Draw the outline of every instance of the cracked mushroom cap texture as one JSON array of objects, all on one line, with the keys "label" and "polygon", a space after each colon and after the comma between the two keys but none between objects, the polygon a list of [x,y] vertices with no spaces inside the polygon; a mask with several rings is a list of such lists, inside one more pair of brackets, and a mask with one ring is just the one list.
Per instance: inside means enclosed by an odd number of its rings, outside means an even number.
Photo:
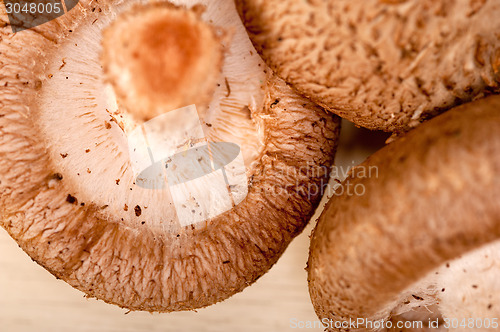
[{"label": "cracked mushroom cap texture", "polygon": [[500,4],[497,0],[295,0],[288,1],[271,0],[236,0],[240,14],[254,44],[266,62],[279,76],[292,85],[295,89],[320,105],[360,126],[394,132],[407,131],[425,120],[457,105],[493,93],[498,93],[500,86]]}]

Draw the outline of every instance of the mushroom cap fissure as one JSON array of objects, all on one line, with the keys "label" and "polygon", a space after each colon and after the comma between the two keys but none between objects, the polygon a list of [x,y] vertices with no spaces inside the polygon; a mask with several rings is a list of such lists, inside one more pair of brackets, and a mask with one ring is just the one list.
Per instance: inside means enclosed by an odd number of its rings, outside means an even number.
[{"label": "mushroom cap fissure", "polygon": [[346,179],[352,187],[358,184],[364,187],[364,195],[342,195],[330,201],[313,232],[308,265],[310,293],[318,317],[336,320],[345,320],[358,318],[377,319],[387,318],[404,291],[442,264],[480,246],[500,238],[500,206],[498,202],[500,195],[500,137],[498,133],[500,129],[500,96],[494,96],[460,106],[429,121],[377,152],[360,165],[360,169],[377,166],[377,176],[366,178],[351,176]]},{"label": "mushroom cap fissure", "polygon": [[[206,306],[225,299],[252,283],[273,265],[290,242],[303,228],[313,213],[321,197],[321,188],[326,185],[336,146],[340,121],[296,94],[282,81],[272,76],[262,82],[258,82],[266,74],[255,73],[242,83],[232,83],[230,98],[221,89],[214,92],[214,97],[237,106],[248,105],[243,116],[232,108],[223,112],[224,106],[210,108],[204,119],[212,119],[215,128],[220,123],[223,130],[209,129],[209,135],[251,141],[260,135],[262,143],[251,153],[246,166],[250,181],[248,195],[239,205],[215,218],[192,227],[166,229],[149,225],[149,220],[164,212],[160,207],[165,201],[154,202],[152,195],[147,198],[151,204],[135,204],[135,195],[129,201],[124,198],[130,179],[114,177],[109,171],[126,172],[130,165],[122,162],[123,131],[109,117],[101,70],[97,55],[100,33],[120,6],[81,0],[71,12],[42,26],[13,35],[8,27],[1,27],[0,61],[0,223],[32,258],[56,276],[92,297],[135,310],[162,311],[186,310]],[[222,7],[229,8],[238,18],[231,1],[206,2],[208,14],[216,12]],[[233,51],[237,55],[245,53],[245,63],[260,64],[250,48]],[[225,128],[218,111],[232,114],[235,126]],[[242,119],[260,117],[259,132]],[[237,63],[236,59],[227,59],[222,74]],[[75,173],[77,167],[85,171],[86,180],[79,180]],[[249,88],[237,99],[235,94],[246,84]],[[251,70],[240,60],[245,72]],[[67,73],[73,76],[65,85]],[[245,31],[236,27],[235,35]],[[97,159],[91,168],[86,164]]]},{"label": "mushroom cap fissure", "polygon": [[388,131],[406,131],[416,126],[422,121],[454,106],[494,92],[499,92],[500,74],[500,21],[496,19],[500,14],[500,2],[493,0],[476,1],[464,0],[412,0],[395,2],[372,0],[283,1],[277,0],[236,0],[237,5],[252,41],[269,66],[281,77],[299,91],[331,111],[361,126]]}]

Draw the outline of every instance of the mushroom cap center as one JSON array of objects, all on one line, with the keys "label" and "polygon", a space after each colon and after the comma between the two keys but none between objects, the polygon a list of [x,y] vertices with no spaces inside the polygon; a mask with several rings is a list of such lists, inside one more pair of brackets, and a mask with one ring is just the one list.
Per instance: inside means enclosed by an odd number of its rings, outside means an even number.
[{"label": "mushroom cap center", "polygon": [[102,60],[107,78],[113,86],[118,97],[120,105],[138,121],[147,121],[163,113],[189,105],[194,104],[202,110],[207,107],[212,97],[221,71],[223,54],[220,41],[214,29],[199,19],[198,13],[169,5],[159,4],[155,6],[140,7],[134,6],[107,28],[104,33]]}]

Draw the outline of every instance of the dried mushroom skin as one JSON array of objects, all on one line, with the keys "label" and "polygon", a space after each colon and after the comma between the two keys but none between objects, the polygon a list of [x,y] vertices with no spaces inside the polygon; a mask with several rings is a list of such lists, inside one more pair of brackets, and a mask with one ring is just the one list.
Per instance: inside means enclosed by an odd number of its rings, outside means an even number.
[{"label": "dried mushroom skin", "polygon": [[[481,100],[462,105],[432,119],[377,152],[360,165],[345,181],[364,188],[363,195],[342,195],[328,203],[313,233],[308,264],[308,278],[311,298],[318,316],[338,322],[360,318],[374,321],[405,313],[420,306],[437,305],[443,315],[458,314],[457,307],[472,304],[465,297],[458,303],[450,303],[457,297],[449,296],[445,291],[466,293],[470,286],[488,285],[498,268],[491,272],[480,273],[481,264],[477,265],[475,273],[466,279],[457,273],[440,276],[431,275],[437,282],[426,283],[424,279],[431,273],[448,269],[446,262],[500,239],[500,157],[500,112],[500,96],[492,96]],[[469,284],[434,292],[426,285],[443,285],[455,279],[468,280]],[[368,167],[378,167],[371,178],[355,176]],[[490,304],[499,302],[493,299],[477,312],[499,313],[488,309]],[[474,261],[481,263],[483,251],[469,261],[469,269]],[[484,278],[484,282],[472,283],[473,277]],[[455,266],[466,267],[462,261]],[[365,331],[361,323],[357,329]]]},{"label": "dried mushroom skin", "polygon": [[284,2],[277,0],[235,0],[243,21],[256,48],[276,74],[292,85],[297,90],[331,111],[363,127],[388,131],[407,131],[430,117],[459,104],[499,91],[500,75],[500,3],[495,0],[408,0],[400,1],[364,0],[296,0]]},{"label": "dried mushroom skin", "polygon": [[[328,177],[336,147],[339,120],[293,92],[283,81],[275,77],[259,58],[246,35],[232,1],[204,1],[201,8],[192,1],[175,1],[175,6],[165,2],[145,4],[135,1],[83,1],[66,14],[41,26],[12,34],[5,12],[1,12],[0,49],[0,224],[33,259],[57,277],[90,296],[134,310],[161,311],[187,310],[206,306],[225,299],[249,286],[275,263],[293,237],[299,234],[315,210]],[[178,93],[170,99],[149,90],[156,87],[166,94],[171,90],[161,84],[141,80],[142,71],[133,54],[142,37],[153,36],[152,31],[144,31],[145,35],[127,35],[125,22],[145,24],[144,17],[160,23],[162,17],[177,18],[184,23],[155,26],[157,36],[165,36],[165,26],[179,34],[194,30],[198,36],[211,36],[209,40],[197,41],[209,49],[190,62],[199,67],[186,69],[186,77],[176,77],[184,86],[213,96],[208,102],[200,92],[197,108],[198,126],[207,142],[227,142],[239,147],[249,190],[242,201],[220,215],[186,226],[180,222],[174,204],[173,189],[143,187],[132,169],[129,136],[156,119],[161,109],[148,109],[144,104],[161,105],[167,114],[177,114],[167,108],[190,99],[189,93]],[[145,47],[157,53],[157,59],[177,48],[186,52],[182,41],[158,47],[158,40]],[[163,78],[172,67],[155,64],[155,59],[146,54],[146,61]],[[184,117],[170,117],[172,122],[161,124],[179,130]],[[130,57],[122,65],[122,72],[111,66],[121,56]],[[212,183],[197,183],[207,193],[214,191]],[[204,80],[191,75],[191,69],[206,76]],[[157,99],[141,99],[144,90]],[[128,82],[123,76],[128,72],[137,77]],[[115,38],[113,28],[123,32]],[[188,140],[180,149],[191,147]],[[120,54],[108,47],[122,49]]]}]

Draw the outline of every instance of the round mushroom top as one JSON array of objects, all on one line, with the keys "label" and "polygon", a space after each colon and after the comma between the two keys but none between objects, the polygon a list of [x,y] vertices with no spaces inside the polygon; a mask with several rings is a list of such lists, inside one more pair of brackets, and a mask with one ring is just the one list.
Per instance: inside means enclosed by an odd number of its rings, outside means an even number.
[{"label": "round mushroom top", "polygon": [[[387,320],[391,315],[421,305],[430,305],[436,302],[430,295],[434,290],[426,288],[431,280],[423,280],[445,263],[480,247],[494,242],[500,239],[500,145],[500,96],[491,96],[455,108],[430,120],[378,151],[352,171],[341,186],[344,192],[330,201],[323,212],[313,232],[308,263],[308,277],[311,300],[320,319],[331,320],[328,331],[348,331],[334,328],[343,322],[360,318],[366,319],[351,331],[366,331],[368,321]],[[458,274],[449,275],[445,279],[462,278]],[[354,194],[346,188],[358,188],[358,194]],[[448,301],[446,310],[451,309]]]},{"label": "round mushroom top", "polygon": [[270,0],[236,0],[241,16],[255,46],[270,67],[297,90],[331,111],[361,126],[388,131],[405,131],[417,126],[422,121],[454,106],[499,90],[500,73],[500,3],[495,0],[411,0],[393,1],[371,0],[294,0],[290,1]]}]

